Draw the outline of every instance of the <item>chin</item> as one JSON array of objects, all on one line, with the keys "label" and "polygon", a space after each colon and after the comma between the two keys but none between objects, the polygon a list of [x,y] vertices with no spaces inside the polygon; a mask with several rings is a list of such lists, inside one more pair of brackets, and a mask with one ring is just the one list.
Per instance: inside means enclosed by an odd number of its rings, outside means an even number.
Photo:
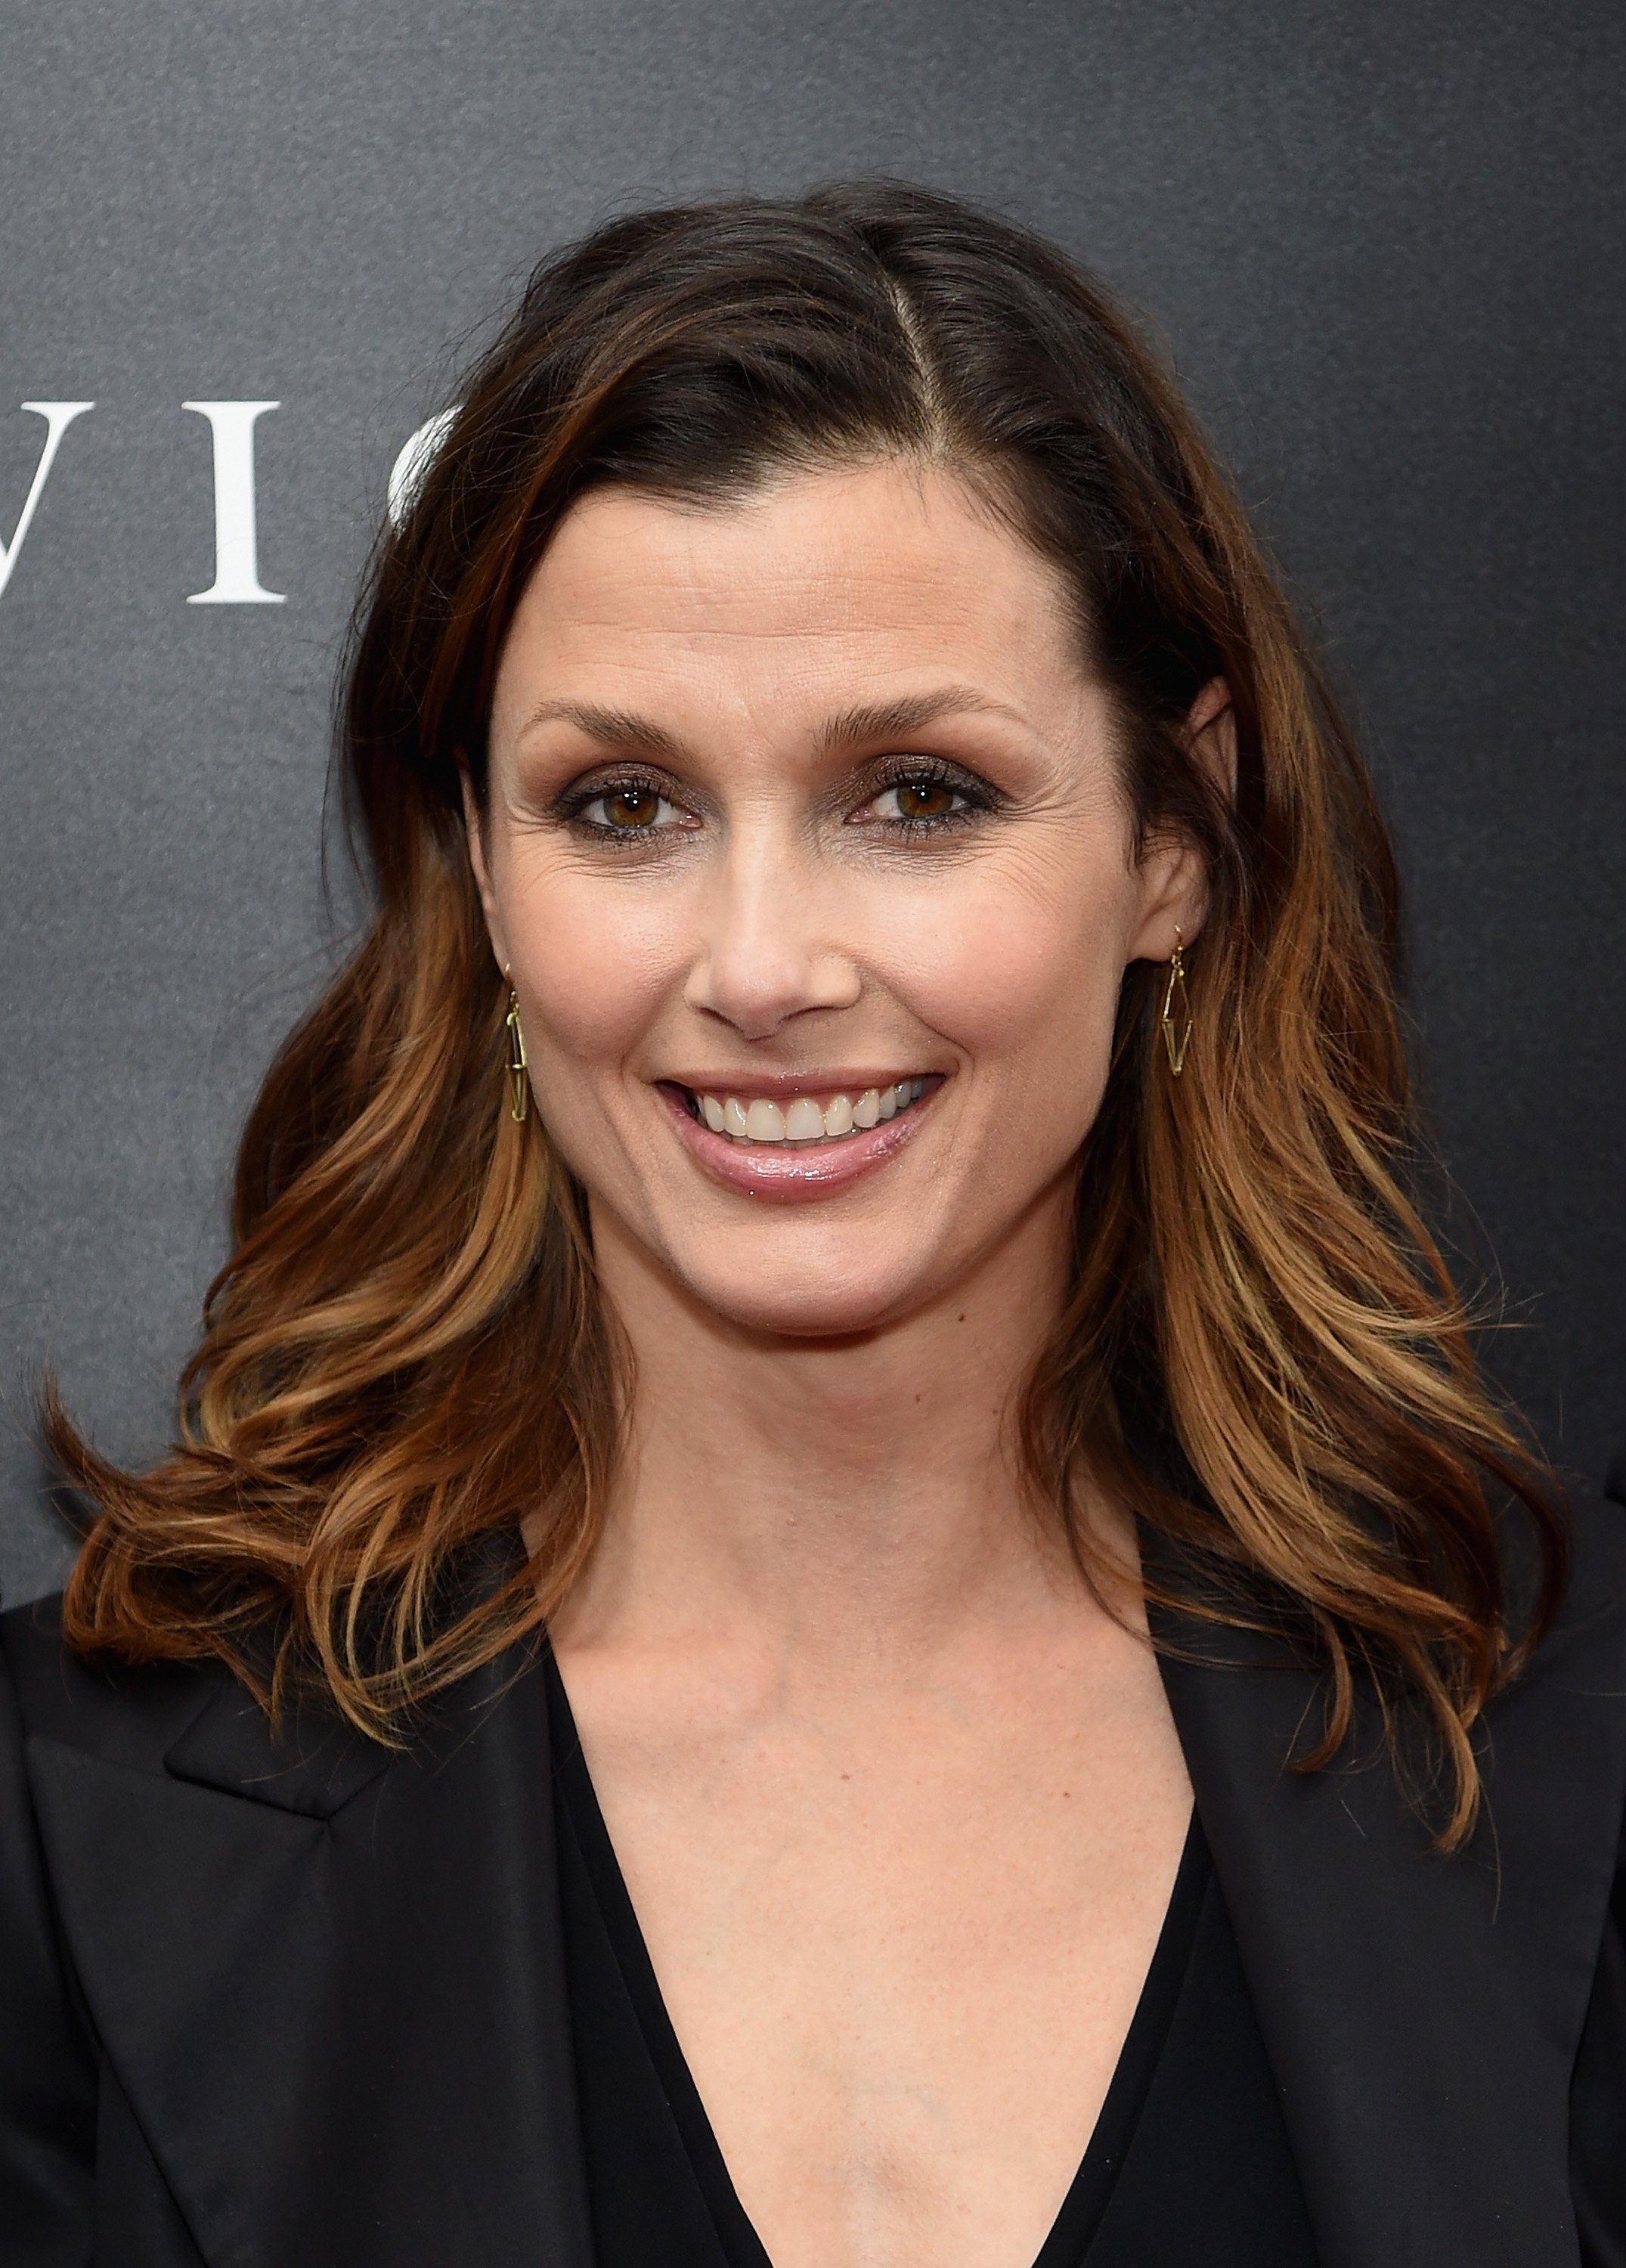
[{"label": "chin", "polygon": [[930,1288],[921,1280],[918,1267],[878,1268],[872,1251],[847,1269],[836,1268],[792,1281],[764,1282],[761,1272],[718,1271],[714,1268],[679,1269],[679,1279],[693,1299],[739,1329],[770,1336],[803,1338],[856,1336],[874,1329],[930,1298]]}]

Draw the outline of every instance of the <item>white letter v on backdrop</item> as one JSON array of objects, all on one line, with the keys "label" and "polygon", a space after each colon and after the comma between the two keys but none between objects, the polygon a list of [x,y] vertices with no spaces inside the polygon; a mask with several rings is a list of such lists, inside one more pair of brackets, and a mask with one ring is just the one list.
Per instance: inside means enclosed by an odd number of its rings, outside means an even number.
[{"label": "white letter v on backdrop", "polygon": [[22,409],[45,417],[48,427],[40,459],[8,546],[0,540],[0,594],[4,592],[47,481],[63,434],[75,419],[95,406],[92,401],[65,402],[29,401],[20,404]]},{"label": "white letter v on backdrop", "polygon": [[261,415],[279,406],[275,401],[230,401],[183,402],[182,408],[208,418],[212,430],[216,524],[216,573],[210,588],[189,595],[188,603],[242,604],[284,602],[283,595],[263,589],[258,579],[254,441],[255,422]]}]

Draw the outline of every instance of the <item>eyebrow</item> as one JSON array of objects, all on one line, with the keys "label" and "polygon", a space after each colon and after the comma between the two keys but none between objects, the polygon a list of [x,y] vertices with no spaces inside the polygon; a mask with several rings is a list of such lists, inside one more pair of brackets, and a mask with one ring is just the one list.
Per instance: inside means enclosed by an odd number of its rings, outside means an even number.
[{"label": "eyebrow", "polygon": [[565,722],[606,747],[638,748],[650,755],[674,759],[685,753],[681,740],[651,719],[608,707],[560,700],[543,702],[529,714],[518,737],[523,740],[537,727],[553,722]]},{"label": "eyebrow", "polygon": [[[1023,721],[1015,711],[968,687],[953,687],[884,703],[855,705],[828,718],[814,735],[818,752],[826,755],[874,740],[905,736],[945,717],[970,714],[1000,717],[1019,724]],[[652,719],[630,712],[597,704],[556,700],[541,703],[527,718],[519,738],[548,723],[565,722],[607,747],[636,748],[652,756],[675,760],[687,753],[682,740]]]},{"label": "eyebrow", "polygon": [[1020,723],[1016,712],[967,687],[949,687],[935,692],[849,709],[827,720],[816,737],[820,753],[830,753],[865,742],[905,736],[945,717],[967,714],[997,716]]}]

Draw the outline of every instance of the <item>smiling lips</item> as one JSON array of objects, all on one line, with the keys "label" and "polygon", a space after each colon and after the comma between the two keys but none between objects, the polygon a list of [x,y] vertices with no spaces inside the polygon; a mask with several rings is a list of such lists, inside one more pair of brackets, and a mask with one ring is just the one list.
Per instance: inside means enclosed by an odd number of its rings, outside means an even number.
[{"label": "smiling lips", "polygon": [[833,1197],[877,1172],[909,1143],[945,1081],[938,1074],[910,1074],[882,1084],[852,1079],[798,1091],[786,1079],[775,1095],[739,1094],[675,1080],[657,1083],[681,1143],[710,1180],[745,1196],[790,1204]]},{"label": "smiling lips", "polygon": [[838,1093],[821,1103],[814,1095],[797,1094],[782,1103],[765,1097],[748,1098],[698,1092],[691,1095],[691,1108],[710,1130],[740,1143],[799,1144],[848,1138],[886,1123],[919,1100],[926,1085],[923,1077],[903,1079],[882,1087],[869,1087],[855,1094]]}]

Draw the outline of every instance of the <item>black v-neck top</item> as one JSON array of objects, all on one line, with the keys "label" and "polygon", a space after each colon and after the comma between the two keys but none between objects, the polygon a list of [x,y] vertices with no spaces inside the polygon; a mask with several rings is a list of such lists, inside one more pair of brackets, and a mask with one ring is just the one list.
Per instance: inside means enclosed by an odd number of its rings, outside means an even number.
[{"label": "black v-neck top", "polygon": [[[1316,2268],[1316,2256],[1299,2182],[1230,1924],[1200,1824],[1193,1820],[1162,1930],[1101,2113],[1034,2268]],[[557,1668],[545,1654],[558,1811],[563,1943],[590,2205],[600,2268],[772,2268],[767,2253],[739,2199],[666,2010],[592,1783]]]}]

